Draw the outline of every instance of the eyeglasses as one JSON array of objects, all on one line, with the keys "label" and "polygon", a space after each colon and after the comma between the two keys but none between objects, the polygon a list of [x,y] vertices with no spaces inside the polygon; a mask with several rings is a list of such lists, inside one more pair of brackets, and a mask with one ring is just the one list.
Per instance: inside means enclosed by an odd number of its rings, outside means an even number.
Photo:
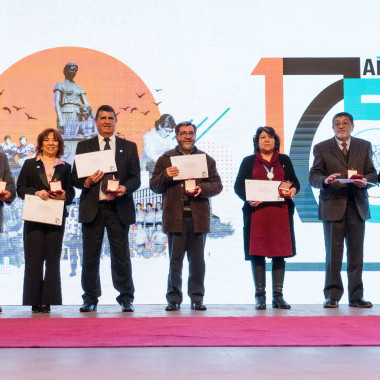
[{"label": "eyeglasses", "polygon": [[342,126],[347,127],[352,123],[348,122],[343,122],[341,123],[334,123],[333,125],[334,127],[338,127]]},{"label": "eyeglasses", "polygon": [[179,133],[179,136],[183,137],[188,136],[193,137],[195,136],[195,132],[193,131],[187,132],[183,131]]}]

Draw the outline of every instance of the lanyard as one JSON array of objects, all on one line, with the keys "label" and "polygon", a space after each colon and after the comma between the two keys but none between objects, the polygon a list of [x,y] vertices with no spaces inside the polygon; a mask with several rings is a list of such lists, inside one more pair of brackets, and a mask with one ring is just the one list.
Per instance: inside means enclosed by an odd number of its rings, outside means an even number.
[{"label": "lanyard", "polygon": [[269,169],[264,165],[263,165],[267,172],[267,178],[271,181],[274,177],[273,171],[273,167],[272,166],[270,172]]}]

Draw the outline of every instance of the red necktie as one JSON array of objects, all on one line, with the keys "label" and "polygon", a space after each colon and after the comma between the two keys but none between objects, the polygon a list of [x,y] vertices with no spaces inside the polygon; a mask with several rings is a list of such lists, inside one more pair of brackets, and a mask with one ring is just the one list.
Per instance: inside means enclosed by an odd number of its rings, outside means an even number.
[{"label": "red necktie", "polygon": [[348,152],[347,148],[347,144],[346,142],[342,142],[343,149],[342,150],[343,154],[346,156]]}]

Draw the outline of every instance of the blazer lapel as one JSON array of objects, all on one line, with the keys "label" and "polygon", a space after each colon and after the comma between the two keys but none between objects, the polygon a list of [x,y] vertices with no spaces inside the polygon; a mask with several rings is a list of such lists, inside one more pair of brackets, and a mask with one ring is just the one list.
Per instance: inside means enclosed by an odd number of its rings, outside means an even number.
[{"label": "blazer lapel", "polygon": [[349,151],[348,167],[354,169],[356,169],[354,163],[357,162],[356,159],[358,155],[360,150],[356,139],[352,137],[351,140]]},{"label": "blazer lapel", "polygon": [[330,153],[345,167],[347,167],[347,163],[340,148],[339,147],[334,137],[330,140],[331,142],[329,148]]},{"label": "blazer lapel", "polygon": [[38,160],[40,161],[35,161],[36,167],[36,169],[41,180],[43,184],[46,188],[49,188],[49,186],[46,175],[44,166],[42,160]]},{"label": "blazer lapel", "polygon": [[57,180],[61,180],[64,172],[65,170],[65,166],[64,164],[60,164],[55,167],[54,174],[52,179],[53,181]]},{"label": "blazer lapel", "polygon": [[116,137],[116,145],[115,149],[116,149],[115,159],[117,167],[118,167],[118,164],[123,156],[125,152],[125,147],[121,138]]}]

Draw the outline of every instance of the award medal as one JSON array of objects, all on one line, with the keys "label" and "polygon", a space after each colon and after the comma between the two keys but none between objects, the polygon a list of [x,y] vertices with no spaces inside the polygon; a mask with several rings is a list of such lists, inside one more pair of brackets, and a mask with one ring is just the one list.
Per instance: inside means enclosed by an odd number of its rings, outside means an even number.
[{"label": "award medal", "polygon": [[271,181],[274,177],[273,170],[273,166],[269,172],[269,169],[264,165],[263,165],[267,172],[267,178]]}]

